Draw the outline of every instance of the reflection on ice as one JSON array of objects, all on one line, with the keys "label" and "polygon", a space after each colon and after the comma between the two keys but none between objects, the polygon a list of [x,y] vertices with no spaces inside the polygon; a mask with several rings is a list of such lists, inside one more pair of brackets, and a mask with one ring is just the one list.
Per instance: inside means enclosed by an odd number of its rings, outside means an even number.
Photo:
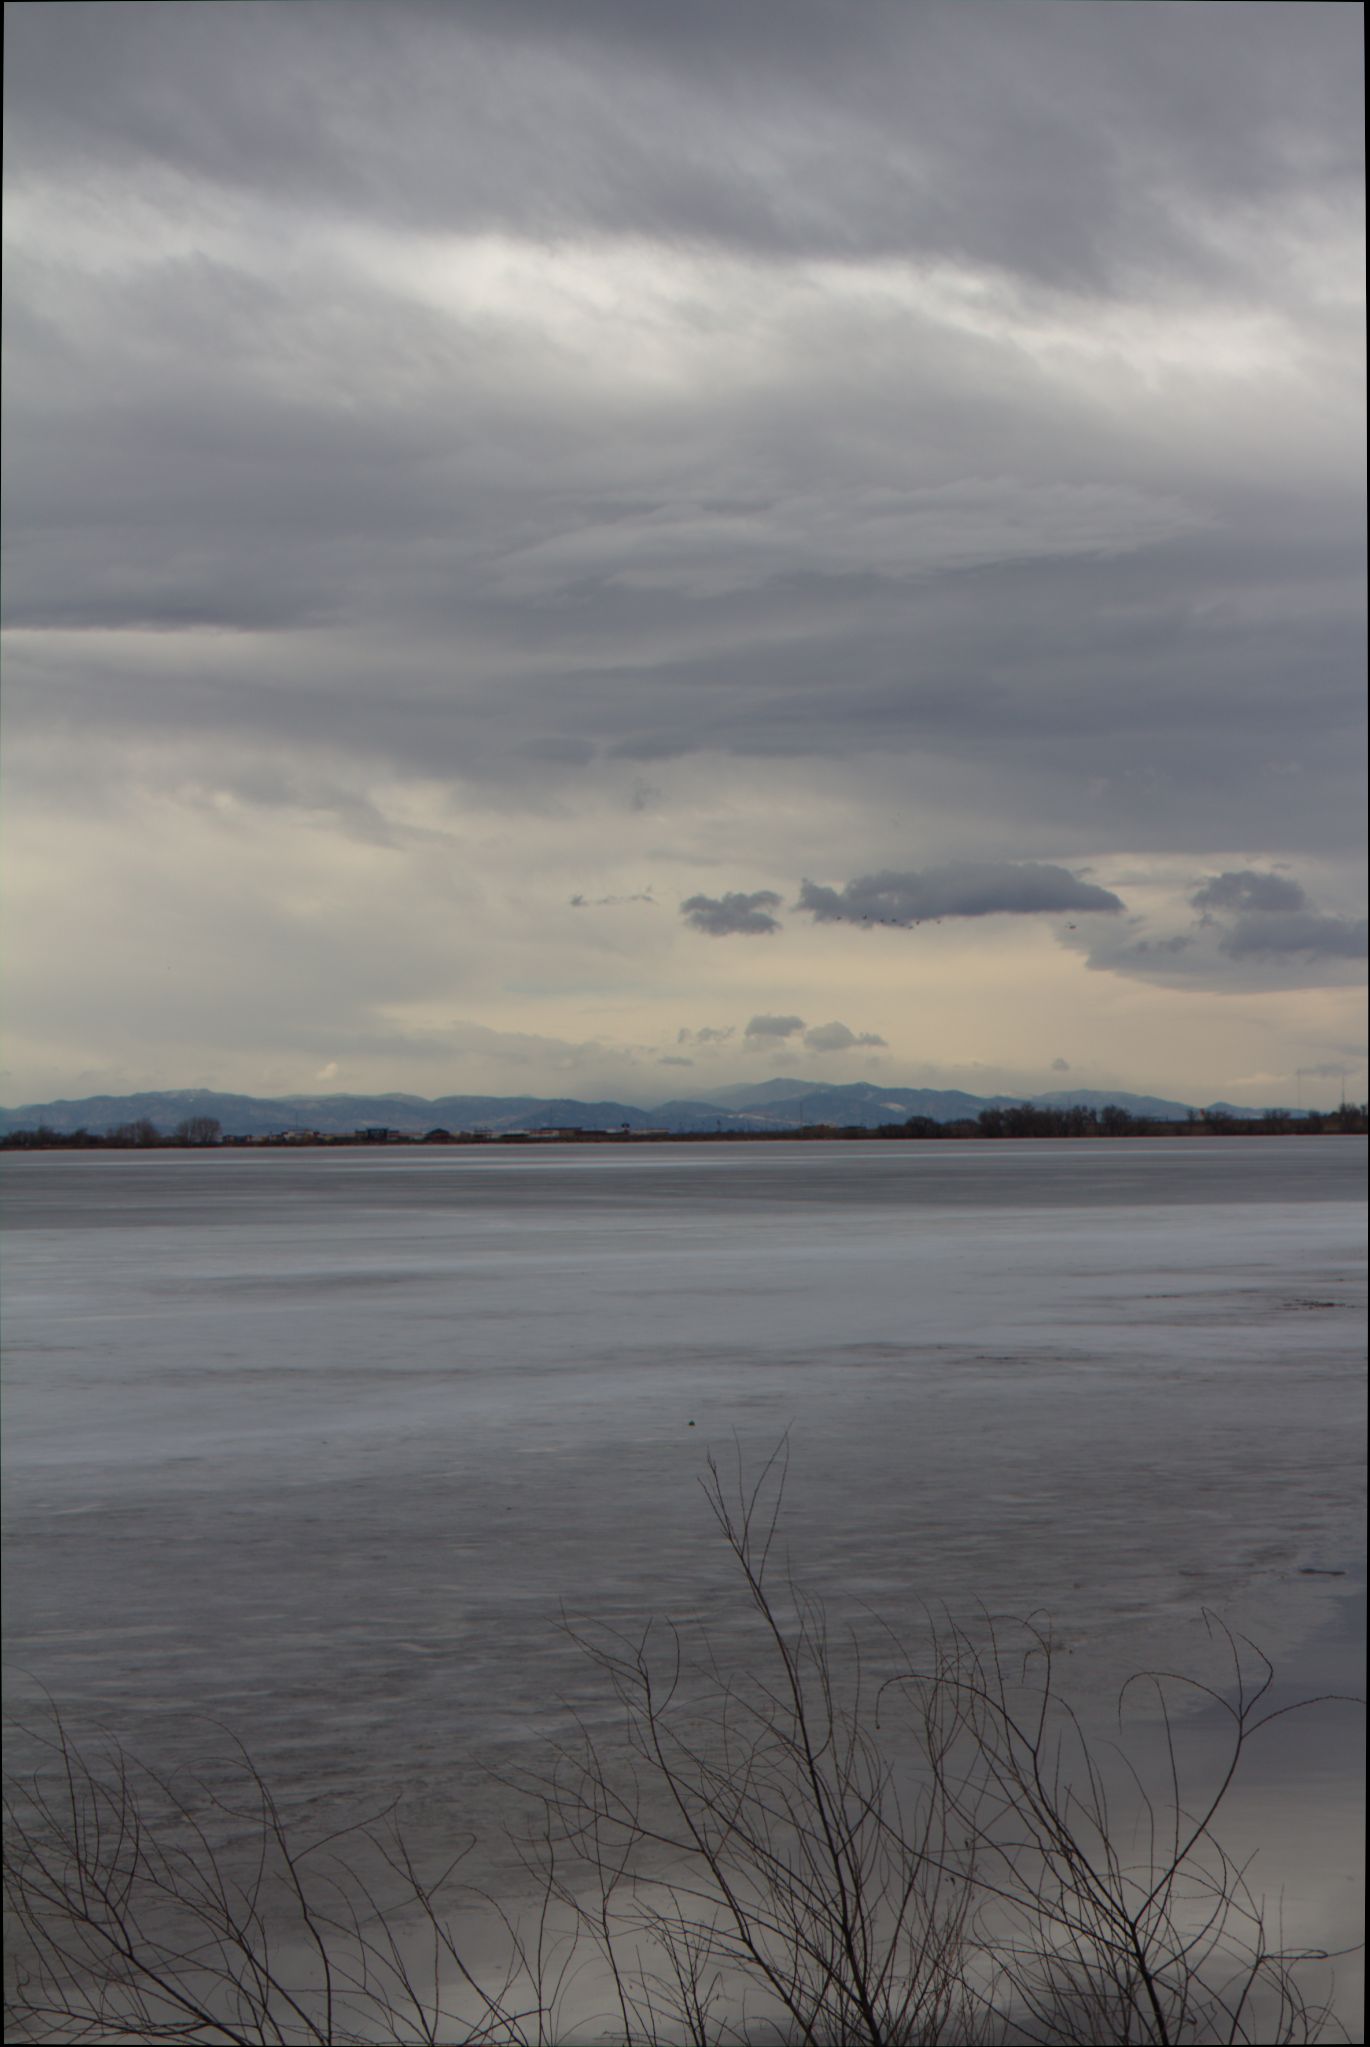
[{"label": "reflection on ice", "polygon": [[[1303,2041],[1318,2037],[1326,1971],[1293,1954],[1228,1835],[1232,1790],[1261,1737],[1294,1721],[1260,1655],[1216,1623],[1217,1680],[1156,1677],[1123,1688],[1116,1744],[1088,1731],[1059,1689],[1060,1658],[1048,1626],[931,1614],[907,1640],[835,1626],[785,1572],[779,1545],[784,1449],[756,1473],[739,1460],[734,1484],[710,1465],[705,1493],[731,1564],[740,1628],[584,1629],[576,1637],[614,1715],[568,1717],[506,1784],[524,1882],[513,1891],[461,1881],[474,1844],[463,1842],[446,1877],[415,1868],[408,1829],[388,1819],[315,1838],[284,1815],[245,1755],[220,1757],[174,1782],[131,1764],[116,1744],[85,1752],[48,1716],[50,1764],[14,1802],[8,1885],[25,1996],[16,2016],[58,2010],[106,2039],[219,2036],[322,2040],[592,2041],[865,2040],[878,2047],[918,2042]],[[1178,1716],[1188,1693],[1205,1708],[1207,1727]]]},{"label": "reflection on ice", "polygon": [[[633,1627],[649,1614],[703,1617],[726,1644],[736,1619],[697,1481],[711,1446],[760,1460],[789,1429],[792,1461],[786,1541],[802,1581],[844,1619],[866,1607],[905,1632],[924,1605],[1050,1615],[1070,1696],[1098,1713],[1133,1667],[1192,1667],[1209,1607],[1260,1642],[1299,1690],[1320,1688],[1319,1661],[1356,1666],[1329,1625],[1359,1568],[1363,1145],[1353,1140],[1234,1140],[1177,1145],[664,1147],[539,1155],[45,1156],[8,1160],[7,1656],[76,1713],[99,1717],[166,1769],[205,1753],[211,1718],[233,1729],[302,1823],[331,1823],[394,1798],[425,1849],[466,1833],[496,1842],[507,1808],[489,1770],[522,1766],[565,1726],[563,1699],[603,1711],[557,1612]],[[1254,1800],[1301,1939],[1335,1940],[1355,1914],[1351,1850],[1300,1842],[1284,1787],[1313,1776],[1296,1744]],[[493,1848],[479,1876],[506,1877]]]}]

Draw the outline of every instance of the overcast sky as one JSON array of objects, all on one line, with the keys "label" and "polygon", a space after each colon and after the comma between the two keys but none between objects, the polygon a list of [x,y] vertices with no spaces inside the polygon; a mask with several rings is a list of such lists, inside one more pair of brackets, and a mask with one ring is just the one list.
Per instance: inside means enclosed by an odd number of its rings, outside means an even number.
[{"label": "overcast sky", "polygon": [[649,1102],[776,1074],[1028,1093],[1077,1085],[1266,1104],[1365,1095],[1362,17],[1359,6],[1081,0],[486,0],[15,5],[5,8],[5,876],[9,1012],[0,1097],[8,1103],[145,1087],[565,1094]]}]

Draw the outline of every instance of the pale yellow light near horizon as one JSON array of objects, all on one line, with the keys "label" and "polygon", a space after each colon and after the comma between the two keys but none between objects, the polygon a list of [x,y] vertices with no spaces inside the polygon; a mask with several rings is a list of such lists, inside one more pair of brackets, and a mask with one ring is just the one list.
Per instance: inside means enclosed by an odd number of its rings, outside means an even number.
[{"label": "pale yellow light near horizon", "polygon": [[[1163,988],[1086,966],[1059,918],[949,920],[911,932],[816,924],[790,906],[800,876],[819,848],[804,836],[804,804],[754,802],[744,834],[726,796],[668,816],[630,811],[622,789],[515,815],[489,796],[401,780],[370,792],[360,817],[337,800],[260,801],[189,779],[174,787],[128,785],[73,817],[19,797],[6,818],[10,1015],[2,1100],[158,1086],[211,1085],[262,1093],[308,1090],[578,1094],[648,1100],[789,1070],[814,1078],[1032,1093],[1067,1084],[1241,1099],[1243,1086],[1290,1096],[1299,1070],[1330,1062],[1356,1040],[1361,995],[1351,987],[1222,993]],[[678,903],[710,884],[693,841],[731,814],[739,845],[714,886],[773,886],[783,899],[775,936],[710,938],[685,926]],[[887,1046],[824,1055],[791,1040],[749,1047],[744,1027],[761,1013],[881,1035]],[[1127,871],[1130,912],[1182,903],[1183,863],[1118,856],[1094,865],[1104,883]],[[838,837],[838,815],[814,801],[820,840]],[[752,866],[747,834],[772,857]],[[824,862],[820,879],[849,878]]]}]

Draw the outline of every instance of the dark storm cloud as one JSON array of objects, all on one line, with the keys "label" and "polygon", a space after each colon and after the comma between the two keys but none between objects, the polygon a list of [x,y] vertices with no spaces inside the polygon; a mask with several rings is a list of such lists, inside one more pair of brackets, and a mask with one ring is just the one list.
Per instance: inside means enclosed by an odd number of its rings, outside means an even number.
[{"label": "dark storm cloud", "polygon": [[738,934],[749,935],[769,935],[782,929],[779,920],[769,913],[780,905],[782,898],[773,891],[761,890],[748,893],[730,892],[717,899],[698,893],[680,904],[682,917],[695,929],[714,936]]},{"label": "dark storm cloud", "polygon": [[10,718],[106,751],[165,738],[305,753],[321,744],[380,774],[572,783],[592,764],[713,754],[830,764],[875,755],[955,768],[976,816],[1052,828],[1051,846],[1216,847],[1337,848],[1359,795],[1363,486],[1355,459],[1360,318],[1337,283],[1357,247],[1360,20],[1342,7],[822,4],[644,8],[638,0],[483,0],[466,6],[20,5],[7,9],[7,612]]},{"label": "dark storm cloud", "polygon": [[767,1038],[784,1040],[804,1031],[804,1019],[795,1015],[760,1014],[753,1017],[745,1027],[745,1036],[754,1039]]},{"label": "dark storm cloud", "polygon": [[1278,873],[1249,870],[1230,870],[1214,876],[1190,896],[1191,903],[1200,910],[1219,911],[1297,912],[1305,908],[1307,899],[1304,888],[1289,877]]},{"label": "dark storm cloud", "polygon": [[920,872],[882,872],[856,877],[839,890],[804,880],[796,907],[807,911],[819,922],[839,921],[872,924],[914,924],[943,917],[970,918],[1001,914],[1121,911],[1122,901],[1109,891],[1083,881],[1060,866],[1036,863],[988,863],[958,862]]}]

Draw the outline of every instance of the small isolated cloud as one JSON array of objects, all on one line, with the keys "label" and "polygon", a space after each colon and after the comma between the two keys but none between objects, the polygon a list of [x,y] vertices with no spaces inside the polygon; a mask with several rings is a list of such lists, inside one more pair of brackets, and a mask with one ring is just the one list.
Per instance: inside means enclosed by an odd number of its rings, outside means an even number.
[{"label": "small isolated cloud", "polygon": [[682,1027],[678,1030],[676,1043],[680,1045],[691,1044],[699,1045],[725,1042],[735,1036],[735,1028],[731,1026],[716,1027],[704,1026],[697,1029]]},{"label": "small isolated cloud", "polygon": [[656,907],[656,900],[649,890],[625,895],[609,895],[591,899],[580,893],[574,894],[569,900],[569,906],[578,908],[591,907],[618,906],[636,903],[645,903]]},{"label": "small isolated cloud", "polygon": [[803,1043],[810,1049],[823,1052],[842,1052],[859,1047],[885,1047],[887,1042],[876,1033],[855,1033],[844,1023],[835,1020],[805,1031]]},{"label": "small isolated cloud", "polygon": [[839,921],[868,924],[909,925],[948,917],[967,918],[991,915],[1121,911],[1124,906],[1114,893],[1082,880],[1065,868],[1049,864],[1016,862],[957,862],[921,871],[888,871],[856,877],[839,890],[804,880],[796,907],[808,911],[818,922]]},{"label": "small isolated cloud", "polygon": [[317,1071],[316,1077],[320,1080],[329,1080],[337,1077],[340,1070],[337,1060],[330,1060]]},{"label": "small isolated cloud", "polygon": [[1065,1059],[1061,1057],[1057,1057],[1051,1063],[1051,1071],[1064,1073],[1071,1070],[1070,1063]]},{"label": "small isolated cloud", "polygon": [[1367,953],[1367,920],[1354,920],[1332,916],[1320,916],[1310,911],[1292,910],[1242,915],[1219,942],[1221,951],[1231,958],[1309,955],[1327,958],[1364,958]]},{"label": "small isolated cloud", "polygon": [[762,1014],[753,1017],[745,1027],[745,1036],[750,1039],[787,1039],[804,1030],[804,1021],[800,1016]]},{"label": "small isolated cloud", "polygon": [[781,928],[779,921],[770,913],[781,905],[781,897],[773,891],[761,890],[748,893],[730,892],[717,899],[702,894],[693,896],[680,904],[681,914],[692,927],[709,935],[764,935],[774,933]]},{"label": "small isolated cloud", "polygon": [[1308,898],[1303,888],[1289,877],[1272,872],[1233,869],[1212,877],[1190,896],[1193,907],[1210,912],[1294,912],[1306,908]]}]

